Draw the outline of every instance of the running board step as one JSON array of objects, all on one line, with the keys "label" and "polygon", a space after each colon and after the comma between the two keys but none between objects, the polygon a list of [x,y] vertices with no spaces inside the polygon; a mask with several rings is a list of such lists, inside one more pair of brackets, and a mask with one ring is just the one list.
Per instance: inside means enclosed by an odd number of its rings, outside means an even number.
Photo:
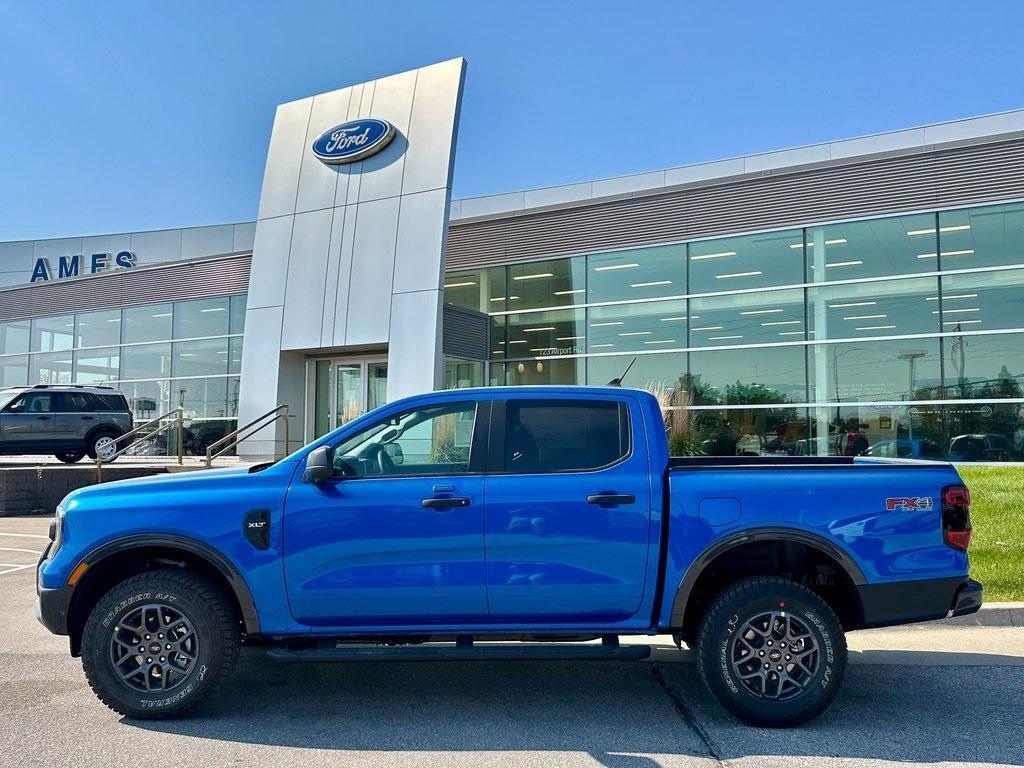
[{"label": "running board step", "polygon": [[267,653],[268,658],[283,662],[328,662],[510,660],[601,660],[638,661],[650,656],[652,647],[645,645],[625,645],[611,644],[593,645],[543,644],[486,644],[396,646],[322,646],[304,649],[271,648]]}]

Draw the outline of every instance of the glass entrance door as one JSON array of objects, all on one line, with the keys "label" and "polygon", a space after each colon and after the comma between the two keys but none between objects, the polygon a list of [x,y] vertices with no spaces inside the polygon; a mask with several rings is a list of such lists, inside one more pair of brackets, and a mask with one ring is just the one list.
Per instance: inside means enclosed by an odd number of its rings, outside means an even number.
[{"label": "glass entrance door", "polygon": [[387,362],[383,359],[321,359],[310,362],[310,373],[312,381],[312,409],[308,422],[311,426],[314,439],[385,403],[387,399]]}]

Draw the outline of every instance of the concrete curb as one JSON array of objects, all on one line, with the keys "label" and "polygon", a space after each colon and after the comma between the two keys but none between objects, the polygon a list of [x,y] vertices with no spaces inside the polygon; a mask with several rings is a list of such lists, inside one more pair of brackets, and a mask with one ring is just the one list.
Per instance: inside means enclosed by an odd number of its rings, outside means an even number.
[{"label": "concrete curb", "polygon": [[973,614],[941,620],[937,623],[953,626],[1013,627],[1024,627],[1024,602],[1008,602],[1006,603],[993,603],[983,604],[980,610]]}]

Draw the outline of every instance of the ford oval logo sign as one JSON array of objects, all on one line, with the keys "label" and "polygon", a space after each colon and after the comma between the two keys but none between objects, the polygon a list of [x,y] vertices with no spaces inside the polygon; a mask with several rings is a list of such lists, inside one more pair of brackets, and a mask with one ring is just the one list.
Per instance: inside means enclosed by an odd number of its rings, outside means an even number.
[{"label": "ford oval logo sign", "polygon": [[386,121],[374,118],[365,118],[344,123],[331,128],[319,136],[312,145],[313,154],[323,162],[329,164],[339,164],[355,162],[370,156],[381,150],[389,144],[396,132],[394,126]]}]

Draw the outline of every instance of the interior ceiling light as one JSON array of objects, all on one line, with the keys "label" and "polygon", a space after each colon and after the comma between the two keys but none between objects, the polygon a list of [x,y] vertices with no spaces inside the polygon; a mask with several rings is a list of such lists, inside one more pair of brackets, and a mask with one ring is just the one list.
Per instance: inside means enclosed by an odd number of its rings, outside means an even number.
[{"label": "interior ceiling light", "polygon": [[716,275],[716,279],[725,279],[745,277],[759,276],[764,273],[761,271],[751,271],[747,272],[731,273],[726,274]]},{"label": "interior ceiling light", "polygon": [[873,314],[865,315],[847,316],[843,317],[844,320],[851,321],[859,320],[876,319],[882,319],[887,317],[887,314]]},{"label": "interior ceiling light", "polygon": [[789,336],[798,335],[803,336],[805,332],[801,331],[787,331],[783,332],[779,332],[779,336]]},{"label": "interior ceiling light", "polygon": [[690,261],[712,259],[733,256],[737,255],[735,251],[727,251],[721,252],[699,255],[691,256]]},{"label": "interior ceiling light", "polygon": [[556,337],[556,340],[560,341],[579,340],[585,338],[582,336],[571,336],[569,337]]},{"label": "interior ceiling light", "polygon": [[[975,298],[979,295],[976,293],[967,293],[963,294],[943,295],[943,300],[965,299],[970,298]],[[932,297],[926,297],[926,301],[936,301],[940,298],[937,296]]]},{"label": "interior ceiling light", "polygon": [[723,327],[721,326],[706,326],[702,327],[695,327],[690,330],[697,331],[723,330]]},{"label": "interior ceiling light", "polygon": [[621,337],[650,335],[653,333],[650,331],[636,331],[632,332],[625,332],[617,334]]},{"label": "interior ceiling light", "polygon": [[[969,313],[980,312],[980,308],[958,308],[954,309],[943,309],[942,312],[944,314],[959,313]],[[936,310],[931,312],[934,314],[939,314],[939,310]]]},{"label": "interior ceiling light", "polygon": [[[504,301],[504,297],[496,297],[489,300],[493,302]],[[521,297],[513,295],[508,297],[508,300],[517,300]]]},{"label": "interior ceiling light", "polygon": [[888,329],[894,329],[898,326],[894,325],[881,325],[877,326],[858,327],[854,330],[861,331],[877,330]]},{"label": "interior ceiling light", "polygon": [[741,339],[744,337],[741,335],[729,335],[727,336],[718,336],[708,337],[708,340],[726,340],[737,339]]},{"label": "interior ceiling light", "polygon": [[465,281],[461,282],[449,283],[444,284],[444,289],[453,288],[473,286],[477,284],[475,281]]},{"label": "interior ceiling light", "polygon": [[[669,317],[661,318],[661,322],[676,321],[685,321],[689,318],[686,316],[678,316],[674,317]],[[693,318],[697,318],[696,314]]]},{"label": "interior ceiling light", "polygon": [[554,326],[547,326],[545,327],[525,328],[521,329],[521,332],[526,333],[540,332],[556,330]]},{"label": "interior ceiling light", "polygon": [[[845,244],[848,242],[846,238],[838,238],[836,239],[825,240],[825,246],[834,245]],[[790,249],[799,249],[803,246],[799,243],[790,245]],[[807,247],[814,247],[814,242],[806,242]]]},{"label": "interior ceiling light", "polygon": [[624,321],[609,321],[606,322],[591,323],[590,327],[599,327],[620,326],[624,324]]},{"label": "interior ceiling light", "polygon": [[537,273],[517,276],[513,276],[513,280],[519,281],[535,279],[546,278],[554,277],[553,273],[547,272],[542,273]]},{"label": "interior ceiling light", "polygon": [[[974,249],[963,249],[959,250],[955,250],[940,252],[943,257],[951,256],[970,255],[974,253]],[[926,253],[917,255],[918,259],[936,258],[936,253]]]},{"label": "interior ceiling light", "polygon": [[759,325],[766,327],[781,326],[789,325],[802,324],[802,321],[798,320],[790,320],[788,321],[778,321],[764,322]]},{"label": "interior ceiling light", "polygon": [[603,348],[616,346],[612,343],[603,343],[601,344],[592,344],[589,346],[593,349],[594,348]]},{"label": "interior ceiling light", "polygon": [[631,288],[641,288],[659,286],[664,285],[668,285],[672,284],[672,280],[662,280],[660,281],[654,281],[631,284],[630,285]]},{"label": "interior ceiling light", "polygon": [[781,309],[764,309],[762,310],[754,310],[742,311],[738,313],[744,316],[782,313],[785,310]]},{"label": "interior ceiling light", "polygon": [[585,289],[573,289],[569,290],[555,291],[553,295],[559,296],[568,295],[572,295],[585,293]]},{"label": "interior ceiling light", "polygon": [[863,260],[851,260],[847,261],[842,261],[838,262],[826,263],[826,268],[835,267],[845,267],[859,265],[863,264]]},{"label": "interior ceiling light", "polygon": [[[964,224],[962,225],[952,225],[941,227],[939,228],[939,232],[945,232],[969,230],[971,228],[969,224]],[[934,228],[922,229],[906,231],[908,236],[914,236],[932,234],[936,233]]]},{"label": "interior ceiling light", "polygon": [[643,343],[650,345],[676,343],[676,340],[672,339],[667,340],[652,340],[646,341]]},{"label": "interior ceiling light", "polygon": [[641,266],[637,263],[620,263],[622,264],[604,265],[606,266],[595,267],[595,271],[609,271],[622,269],[635,268]]},{"label": "interior ceiling light", "polygon": [[944,321],[942,325],[953,325],[974,324],[978,324],[983,322],[979,319],[969,319],[967,320],[960,320]]},{"label": "interior ceiling light", "polygon": [[876,305],[877,301],[865,301],[861,302],[857,302],[841,303],[828,305],[828,309],[833,309],[853,307],[868,306]]},{"label": "interior ceiling light", "polygon": [[514,340],[512,341],[506,342],[510,345],[515,344],[524,344],[528,342],[525,340]]}]

